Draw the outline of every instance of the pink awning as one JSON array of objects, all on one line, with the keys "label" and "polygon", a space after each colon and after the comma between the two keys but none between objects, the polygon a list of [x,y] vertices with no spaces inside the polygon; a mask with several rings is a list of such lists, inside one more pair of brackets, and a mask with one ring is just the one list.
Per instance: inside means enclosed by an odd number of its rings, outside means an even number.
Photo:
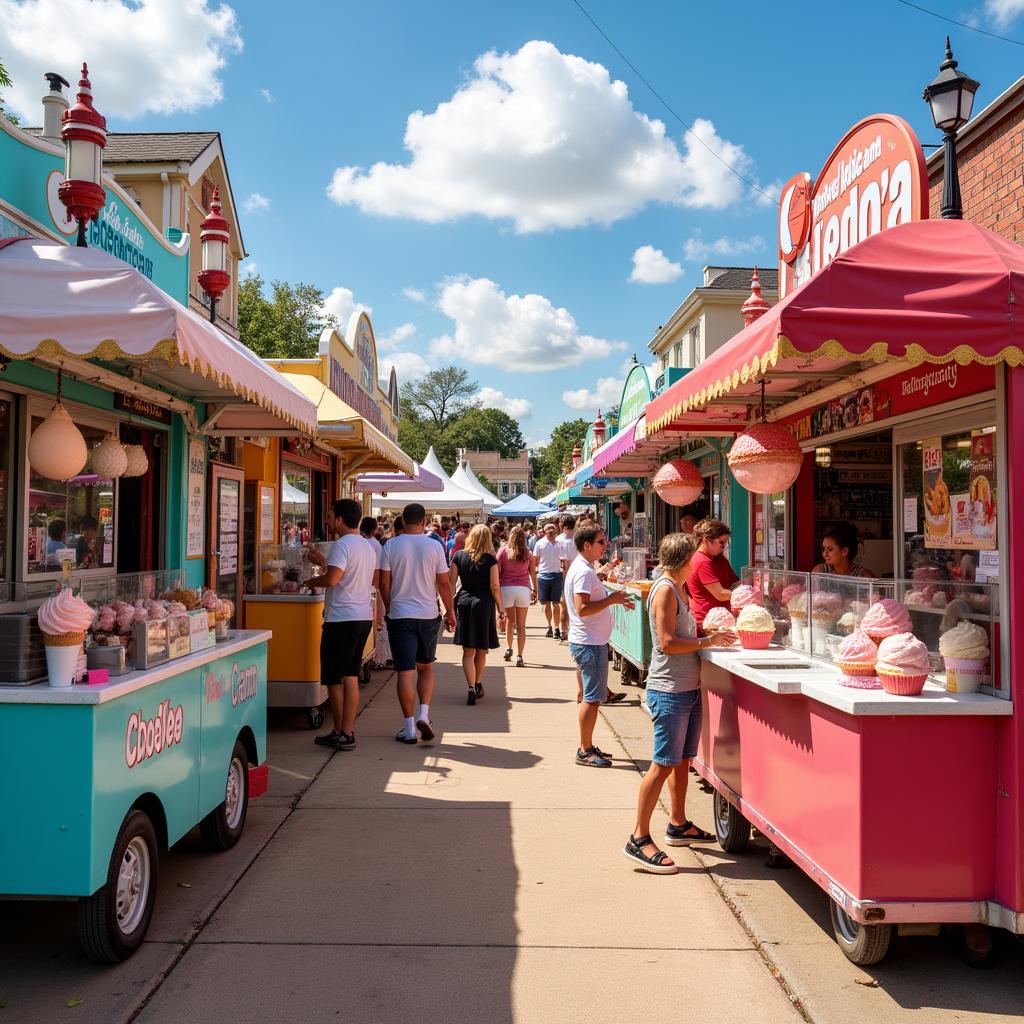
[{"label": "pink awning", "polygon": [[611,475],[604,473],[617,459],[635,450],[637,445],[635,434],[637,419],[620,430],[593,454],[594,475]]},{"label": "pink awning", "polygon": [[0,245],[0,351],[11,358],[88,359],[143,364],[143,377],[170,391],[219,406],[217,427],[226,431],[259,434],[290,432],[317,433],[317,407],[246,347],[176,301],[128,264],[98,249],[71,247],[28,239],[14,239]]}]

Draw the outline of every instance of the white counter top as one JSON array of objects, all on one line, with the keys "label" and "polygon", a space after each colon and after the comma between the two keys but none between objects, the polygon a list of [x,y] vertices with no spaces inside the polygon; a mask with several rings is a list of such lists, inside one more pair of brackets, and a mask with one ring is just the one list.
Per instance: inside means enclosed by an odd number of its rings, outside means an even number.
[{"label": "white counter top", "polygon": [[324,600],[324,593],[321,589],[319,593],[310,594],[286,593],[251,595],[243,595],[243,601],[247,603],[260,602],[314,603],[322,604]]},{"label": "white counter top", "polygon": [[972,716],[1008,716],[1013,714],[1013,702],[984,693],[952,693],[936,683],[928,682],[920,696],[897,696],[878,690],[863,690],[839,685],[839,671],[828,664],[809,658],[782,646],[774,645],[766,650],[747,650],[739,648],[711,648],[700,652],[704,660],[762,688],[781,695],[801,695],[849,714],[868,716],[918,716],[941,715]]},{"label": "white counter top", "polygon": [[212,648],[182,657],[150,669],[134,671],[111,679],[106,683],[92,686],[80,685],[64,688],[51,687],[45,683],[14,687],[0,685],[0,704],[99,704],[107,702],[230,655],[238,653],[270,639],[273,634],[268,630],[236,630],[229,640],[218,643]]}]

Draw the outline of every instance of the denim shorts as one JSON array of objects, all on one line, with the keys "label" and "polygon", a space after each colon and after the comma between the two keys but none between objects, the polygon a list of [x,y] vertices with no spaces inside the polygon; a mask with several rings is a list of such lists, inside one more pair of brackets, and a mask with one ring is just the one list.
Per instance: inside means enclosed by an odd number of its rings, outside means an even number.
[{"label": "denim shorts", "polygon": [[652,762],[664,766],[673,766],[695,757],[698,751],[702,721],[702,701],[700,688],[680,693],[655,691],[648,688],[646,692],[646,702],[652,718],[654,747]]},{"label": "denim shorts", "polygon": [[430,664],[436,660],[436,647],[441,624],[441,617],[431,619],[400,618],[387,620],[388,637],[391,648],[394,667],[396,671],[407,671],[415,669],[418,664]]},{"label": "denim shorts", "polygon": [[583,688],[583,702],[590,704],[601,703],[607,696],[607,686],[609,666],[608,648],[606,644],[596,645],[585,645],[569,643],[569,650],[582,676]]},{"label": "denim shorts", "polygon": [[564,583],[564,578],[562,573],[538,575],[538,600],[543,604],[559,602],[562,598]]}]

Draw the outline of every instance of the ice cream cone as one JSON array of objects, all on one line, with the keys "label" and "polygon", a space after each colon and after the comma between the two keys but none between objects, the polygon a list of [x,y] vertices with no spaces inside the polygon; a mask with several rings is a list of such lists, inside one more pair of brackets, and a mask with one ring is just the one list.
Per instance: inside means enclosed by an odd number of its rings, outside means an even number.
[{"label": "ice cream cone", "polygon": [[44,645],[47,664],[48,682],[50,687],[66,688],[73,684],[84,637],[83,633],[67,633],[52,635],[44,634]]}]

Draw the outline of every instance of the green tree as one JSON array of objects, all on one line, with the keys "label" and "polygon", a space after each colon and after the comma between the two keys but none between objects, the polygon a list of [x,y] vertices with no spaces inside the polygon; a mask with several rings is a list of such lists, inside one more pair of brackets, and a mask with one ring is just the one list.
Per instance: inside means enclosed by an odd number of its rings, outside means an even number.
[{"label": "green tree", "polygon": [[416,415],[423,421],[430,423],[438,433],[446,431],[463,413],[469,406],[469,401],[479,385],[470,379],[467,370],[453,366],[447,366],[429,372],[419,380],[405,382],[401,388],[401,403],[402,415]]},{"label": "green tree", "polygon": [[535,450],[531,456],[531,467],[536,495],[543,495],[555,488],[566,457],[570,457],[574,447],[578,442],[582,447],[589,424],[583,417],[561,423],[553,429],[549,443]]},{"label": "green tree", "polygon": [[[0,88],[8,88],[12,87],[13,83],[3,64],[0,62]],[[3,111],[3,115],[8,121],[17,126],[21,123],[20,118],[14,113],[7,111]],[[3,97],[0,97],[0,109],[4,104]]]},{"label": "green tree", "polygon": [[261,358],[310,358],[316,356],[320,335],[326,327],[337,326],[336,319],[325,311],[323,290],[306,283],[291,284],[276,280],[271,283],[272,298],[266,298],[264,280],[258,274],[245,276],[239,283],[239,328],[241,340]]},{"label": "green tree", "polygon": [[463,412],[452,424],[447,432],[455,446],[475,451],[497,451],[503,458],[516,458],[525,446],[518,423],[502,410],[493,408],[471,407]]}]

